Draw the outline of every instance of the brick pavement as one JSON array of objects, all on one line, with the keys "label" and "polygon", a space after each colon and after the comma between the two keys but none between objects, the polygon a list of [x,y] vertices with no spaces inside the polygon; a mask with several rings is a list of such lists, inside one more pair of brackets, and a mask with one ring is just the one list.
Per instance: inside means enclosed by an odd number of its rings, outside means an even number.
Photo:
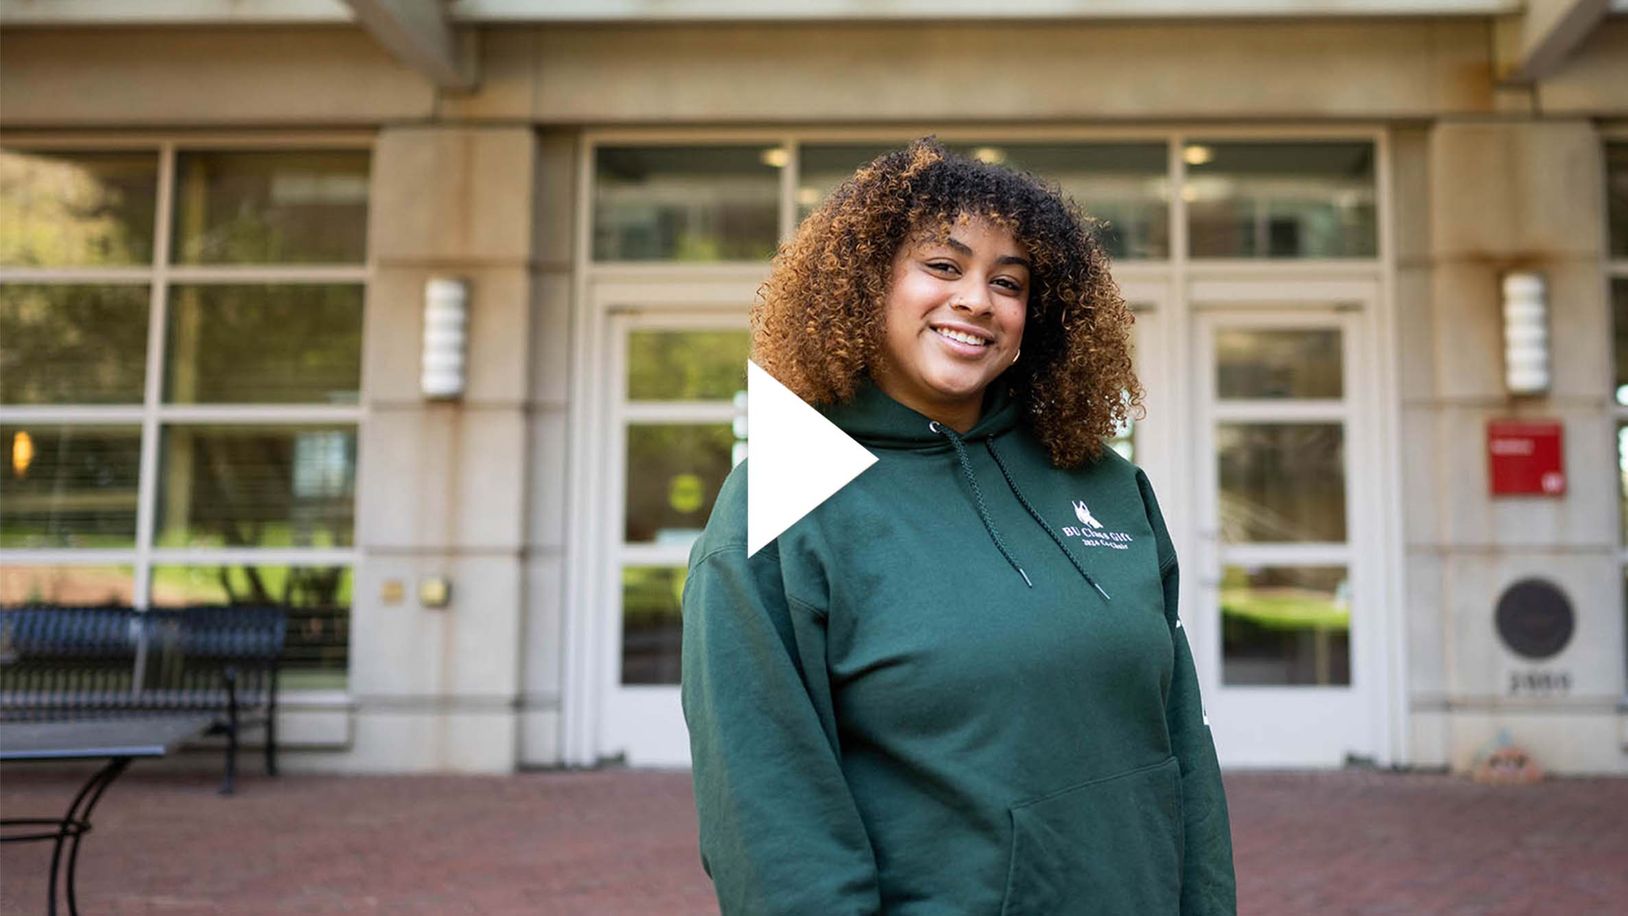
[{"label": "brick pavement", "polygon": [[[716,912],[694,848],[694,819],[687,773],[616,771],[539,773],[505,777],[435,776],[370,777],[291,775],[273,781],[250,771],[235,798],[218,797],[214,775],[148,771],[137,763],[105,797],[81,860],[81,903],[88,914],[474,913],[695,914]],[[1448,776],[1349,771],[1321,773],[1237,773],[1228,775],[1243,914],[1579,914],[1628,912],[1628,780],[1558,780],[1534,787],[1487,788]],[[53,815],[78,786],[78,776],[13,765],[0,773],[0,806],[7,816]],[[9,846],[0,851],[0,912],[43,913],[45,846]]]}]

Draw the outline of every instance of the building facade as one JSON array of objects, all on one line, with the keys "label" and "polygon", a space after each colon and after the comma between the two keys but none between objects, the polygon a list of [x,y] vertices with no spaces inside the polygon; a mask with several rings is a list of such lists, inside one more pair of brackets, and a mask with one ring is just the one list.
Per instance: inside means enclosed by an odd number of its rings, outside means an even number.
[{"label": "building facade", "polygon": [[[971,155],[1047,175],[1102,221],[1119,285],[1138,316],[1135,345],[1148,413],[1115,442],[1154,479],[1184,565],[1183,610],[1224,764],[1330,767],[1348,761],[1463,769],[1503,733],[1559,772],[1628,772],[1625,604],[1628,430],[1628,16],[1604,3],[1130,4],[1014,3],[999,21],[903,1],[869,13],[814,0],[768,14],[708,0],[644,6],[466,1],[450,4],[300,3],[0,4],[0,270],[0,600],[7,604],[281,602],[291,609],[281,728],[290,768],[370,771],[469,770],[591,764],[684,765],[687,747],[677,701],[678,602],[689,545],[744,444],[740,419],[749,309],[775,247],[842,177],[881,151],[929,132]],[[425,395],[425,354],[447,341],[463,359],[456,396]],[[462,325],[425,305],[433,280],[463,292]],[[1526,493],[1495,492],[1542,462],[1557,432],[1562,456]],[[1548,362],[1535,391],[1511,380],[1533,349]]]}]

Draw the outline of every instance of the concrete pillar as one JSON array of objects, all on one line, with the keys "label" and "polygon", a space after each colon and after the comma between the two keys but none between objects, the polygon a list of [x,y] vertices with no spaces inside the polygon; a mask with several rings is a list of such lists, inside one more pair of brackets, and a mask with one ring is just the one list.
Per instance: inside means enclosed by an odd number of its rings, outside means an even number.
[{"label": "concrete pillar", "polygon": [[[1403,388],[1409,656],[1412,762],[1464,768],[1503,728],[1551,767],[1563,771],[1620,771],[1628,767],[1618,740],[1615,707],[1623,689],[1623,621],[1616,500],[1614,426],[1611,416],[1611,318],[1602,279],[1604,186],[1599,135],[1587,121],[1440,121],[1427,131],[1403,131],[1397,143],[1399,347]],[[1491,498],[1488,484],[1484,429],[1489,418],[1556,418],[1564,423],[1568,494],[1562,498]],[[1513,269],[1540,271],[1548,280],[1553,381],[1549,395],[1512,399],[1504,392],[1500,277]],[[1493,618],[1497,598],[1513,581],[1535,575],[1553,580],[1569,595],[1577,615],[1576,636],[1559,656],[1534,663],[1506,649],[1496,634]],[[1536,699],[1512,694],[1511,676],[1536,670],[1570,674],[1569,693]]]},{"label": "concrete pillar", "polygon": [[[341,766],[369,771],[511,771],[517,760],[523,652],[522,622],[531,580],[533,402],[536,392],[533,351],[537,304],[535,199],[540,148],[534,131],[524,127],[407,126],[383,129],[375,149],[370,230],[373,259],[365,333],[365,416],[359,464],[359,543],[362,553],[353,603],[351,689],[355,702],[352,752]],[[431,276],[462,277],[470,285],[466,393],[455,403],[426,403],[418,389],[424,285]],[[450,606],[439,610],[419,604],[416,585],[428,576],[447,576],[452,586]]]},{"label": "concrete pillar", "polygon": [[522,652],[518,763],[522,766],[552,766],[560,762],[561,698],[567,686],[562,683],[564,558],[566,536],[567,417],[575,239],[578,136],[573,130],[540,133],[537,150],[531,346],[528,428],[528,521],[525,551],[526,602],[522,611]]}]

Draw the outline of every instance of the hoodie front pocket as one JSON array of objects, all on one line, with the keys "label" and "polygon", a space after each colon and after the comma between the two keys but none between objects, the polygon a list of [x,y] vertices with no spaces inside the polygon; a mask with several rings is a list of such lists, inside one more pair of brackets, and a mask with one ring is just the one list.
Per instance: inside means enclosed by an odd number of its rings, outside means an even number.
[{"label": "hoodie front pocket", "polygon": [[1002,916],[1071,916],[1077,914],[1134,914],[1141,916],[1178,913],[1183,844],[1180,770],[1174,756],[1161,763],[1079,785],[1011,807],[1012,832],[1010,865]]}]

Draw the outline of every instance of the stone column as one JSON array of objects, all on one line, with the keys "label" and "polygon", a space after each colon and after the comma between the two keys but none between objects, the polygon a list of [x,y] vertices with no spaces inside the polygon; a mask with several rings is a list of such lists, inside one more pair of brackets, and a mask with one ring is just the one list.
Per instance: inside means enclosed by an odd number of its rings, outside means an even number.
[{"label": "stone column", "polygon": [[564,554],[567,532],[566,519],[568,363],[571,352],[578,135],[573,131],[542,132],[537,150],[535,260],[532,273],[530,407],[528,414],[528,527],[524,546],[526,599],[523,609],[519,748],[518,761],[521,766],[548,766],[560,763],[561,696],[570,687],[562,683]]},{"label": "stone column", "polygon": [[[1465,766],[1503,728],[1552,768],[1569,771],[1622,769],[1614,709],[1623,687],[1623,634],[1611,390],[1611,317],[1602,277],[1604,192],[1600,137],[1587,121],[1510,119],[1438,122],[1426,131],[1402,131],[1397,146],[1399,347],[1404,411],[1404,486],[1407,565],[1411,763]],[[1489,418],[1555,418],[1563,423],[1568,493],[1563,497],[1491,498],[1484,432]],[[1547,277],[1553,386],[1546,396],[1514,398],[1504,392],[1500,276],[1511,270],[1535,270]],[[1569,595],[1577,616],[1576,634],[1562,653],[1544,661],[1525,660],[1503,646],[1494,628],[1494,605],[1507,586],[1530,575],[1550,579]],[[1570,693],[1537,700],[1510,695],[1511,675],[1539,670],[1570,673]]]},{"label": "stone column", "polygon": [[[365,333],[365,415],[359,465],[359,542],[362,553],[353,602],[351,689],[355,702],[352,752],[340,766],[371,771],[433,770],[507,772],[516,766],[523,651],[522,620],[531,568],[529,548],[531,405],[538,385],[531,352],[535,327],[538,139],[529,127],[393,126],[380,132],[375,152],[370,230],[373,259]],[[418,389],[424,282],[433,276],[461,277],[470,283],[466,394],[454,402],[427,402]],[[431,575],[451,581],[451,605],[437,610],[420,605],[416,586]]]}]

